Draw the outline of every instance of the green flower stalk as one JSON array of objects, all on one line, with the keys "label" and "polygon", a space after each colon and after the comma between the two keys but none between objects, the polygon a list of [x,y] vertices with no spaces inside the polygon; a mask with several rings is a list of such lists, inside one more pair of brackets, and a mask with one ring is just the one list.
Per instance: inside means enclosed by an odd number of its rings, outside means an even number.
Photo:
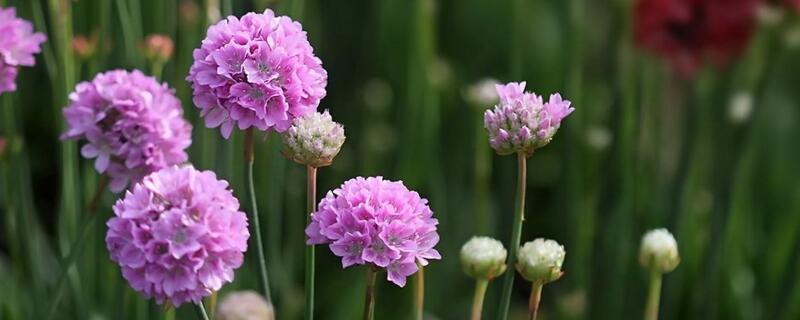
[{"label": "green flower stalk", "polygon": [[[319,167],[329,166],[340,150],[345,140],[344,130],[342,125],[333,121],[327,110],[323,113],[315,112],[295,119],[291,127],[282,134],[284,145],[283,155],[293,161],[307,167],[307,205],[306,226],[310,223],[311,214],[316,211],[316,191],[317,171]],[[315,268],[315,245],[307,245],[305,257],[305,279],[306,283],[305,302],[305,319],[309,320],[314,318]]]},{"label": "green flower stalk", "polygon": [[507,258],[507,252],[500,241],[487,237],[473,237],[461,247],[460,258],[464,272],[469,276],[476,279],[476,285],[471,314],[471,320],[480,320],[485,293],[489,282],[503,273],[506,269],[505,262]]},{"label": "green flower stalk", "polygon": [[561,270],[565,256],[565,251],[563,246],[553,240],[538,238],[533,241],[525,243],[520,249],[518,253],[518,260],[516,268],[523,278],[531,282],[532,286],[529,302],[529,320],[535,320],[537,317],[542,288],[544,284],[557,280],[564,274]]},{"label": "green flower stalk", "polygon": [[658,319],[661,286],[662,282],[662,275],[675,269],[680,262],[680,259],[676,240],[668,230],[662,228],[649,231],[643,236],[639,253],[639,262],[649,273],[649,289],[644,318],[646,320],[654,320]]},{"label": "green flower stalk", "polygon": [[[496,90],[499,97],[499,103],[491,110],[487,110],[484,115],[484,126],[488,133],[490,146],[500,155],[517,154],[518,172],[516,202],[511,241],[509,245],[511,252],[506,267],[513,268],[517,256],[516,251],[519,246],[524,218],[524,210],[526,179],[526,165],[527,157],[532,156],[535,150],[549,144],[560,126],[561,121],[574,111],[569,100],[562,100],[561,94],[552,94],[546,103],[540,95],[525,91],[526,82],[516,83],[512,82],[505,85],[496,85]],[[501,299],[499,319],[503,320],[507,319],[514,279],[514,273],[506,273]]]}]

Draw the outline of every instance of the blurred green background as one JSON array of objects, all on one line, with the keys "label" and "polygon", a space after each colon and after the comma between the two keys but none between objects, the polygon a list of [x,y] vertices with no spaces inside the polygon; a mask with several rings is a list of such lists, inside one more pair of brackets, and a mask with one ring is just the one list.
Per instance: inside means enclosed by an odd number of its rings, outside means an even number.
[{"label": "blurred green background", "polygon": [[[528,162],[527,212],[522,241],[545,236],[566,245],[565,277],[545,287],[540,319],[637,319],[644,310],[647,276],[636,261],[639,238],[648,229],[667,226],[677,237],[683,263],[664,278],[661,316],[665,319],[800,319],[800,124],[800,54],[798,13],[784,11],[777,20],[760,11],[755,33],[744,53],[725,69],[704,68],[692,78],[676,77],[661,60],[636,48],[631,38],[631,0],[298,0],[272,1],[228,0],[0,0],[1,5],[12,6],[49,36],[35,68],[21,68],[17,92],[2,95],[2,135],[7,144],[1,154],[0,319],[156,319],[163,317],[162,308],[132,292],[104,248],[105,221],[117,196],[105,190],[95,220],[86,213],[99,178],[91,164],[76,153],[78,143],[57,140],[65,125],[61,111],[75,83],[112,68],[153,70],[138,45],[148,34],[161,33],[175,40],[175,53],[163,70],[163,80],[175,88],[194,127],[190,159],[197,168],[213,170],[229,181],[247,212],[241,131],[225,142],[217,130],[204,128],[191,101],[191,91],[184,79],[208,23],[228,14],[240,15],[268,7],[302,22],[329,75],[328,94],[320,106],[346,127],[347,142],[333,165],[319,170],[318,198],[350,177],[375,175],[401,180],[428,199],[440,223],[442,256],[426,268],[426,319],[467,319],[475,284],[460,271],[458,249],[471,235],[487,235],[509,242],[516,175],[515,157],[499,157],[490,150],[482,123],[482,112],[493,105],[476,97],[473,85],[486,78],[528,82],[528,88],[544,95],[560,91],[576,108],[550,145],[538,151]],[[281,157],[278,137],[264,135],[257,145],[256,183],[274,299],[279,319],[299,319],[302,313],[305,169]],[[317,314],[319,319],[359,319],[365,282],[364,268],[341,269],[340,260],[322,246],[317,249]],[[382,280],[377,291],[377,319],[411,319],[413,280],[404,290]],[[258,288],[253,243],[244,265],[223,291]],[[512,302],[513,319],[525,319],[529,285],[518,278]],[[98,38],[96,54],[85,60],[72,54],[72,37]],[[495,319],[501,284],[490,284],[483,318]],[[178,318],[194,319],[194,311],[187,305],[178,310]],[[76,260],[75,268],[65,269],[70,256]]]}]

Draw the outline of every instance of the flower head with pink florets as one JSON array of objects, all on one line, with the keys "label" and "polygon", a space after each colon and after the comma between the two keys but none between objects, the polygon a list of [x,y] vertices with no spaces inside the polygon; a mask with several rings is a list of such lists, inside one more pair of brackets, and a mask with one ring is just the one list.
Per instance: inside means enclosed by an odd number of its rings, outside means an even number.
[{"label": "flower head with pink florets", "polygon": [[385,180],[381,177],[358,177],[345,182],[338,188],[330,192],[320,201],[318,210],[312,214],[310,225],[305,229],[309,244],[328,244],[333,253],[342,258],[343,268],[360,263],[386,269],[388,276],[388,280],[402,287],[406,282],[406,278],[418,270],[417,264],[427,265],[429,259],[441,259],[440,253],[433,247],[440,241],[437,231],[437,222],[425,199],[421,198],[419,194],[406,188],[402,182]]},{"label": "flower head with pink florets", "polygon": [[252,127],[262,131],[273,130],[282,132],[289,128],[293,119],[314,111],[326,93],[327,74],[319,58],[315,56],[301,24],[285,16],[277,16],[268,8],[263,14],[248,13],[240,19],[232,16],[210,27],[200,47],[194,51],[194,61],[187,79],[192,85],[195,102],[205,120],[205,125],[210,128],[221,127],[222,136],[228,138],[235,125],[242,130]]},{"label": "flower head with pink florets", "polygon": [[214,173],[209,171],[199,171],[190,166],[172,166],[153,173],[146,177],[113,206],[114,215],[107,223],[106,244],[112,260],[121,266],[123,276],[134,289],[148,298],[154,298],[160,304],[167,302],[174,306],[190,301],[197,304],[202,298],[219,290],[223,284],[233,281],[235,269],[242,265],[249,235],[246,215],[239,210],[239,203],[224,180],[218,180]]},{"label": "flower head with pink florets", "polygon": [[516,83],[511,82],[505,85],[497,85],[496,88],[500,101],[492,110],[487,110],[484,115],[484,125],[488,132],[490,145],[501,155],[505,155],[517,152],[523,152],[529,156],[537,149],[546,145],[550,142],[560,126],[561,121],[574,111],[569,100],[565,100],[557,93],[550,96],[549,101],[545,102],[541,97],[532,92],[524,92],[526,82]]},{"label": "flower head with pink florets", "polygon": [[107,174],[111,180],[111,191],[120,192],[131,182],[139,182],[147,174],[169,166],[185,162],[189,158],[185,151],[191,143],[191,126],[183,117],[183,112],[180,102],[166,84],[159,84],[154,78],[146,76],[137,70],[130,72],[122,70],[115,70],[97,75],[91,82],[83,82],[77,85],[76,91],[70,94],[70,104],[63,112],[68,124],[68,131],[62,135],[62,139],[84,139],[88,142],[81,149],[81,154],[87,158],[96,158],[95,167],[98,172]]},{"label": "flower head with pink florets", "polygon": [[41,51],[40,45],[47,39],[44,34],[33,31],[33,27],[31,23],[16,16],[16,10],[13,8],[0,8],[0,41],[0,95],[4,92],[12,92],[16,90],[16,84],[17,68],[21,66],[32,66],[36,64],[33,55]]}]

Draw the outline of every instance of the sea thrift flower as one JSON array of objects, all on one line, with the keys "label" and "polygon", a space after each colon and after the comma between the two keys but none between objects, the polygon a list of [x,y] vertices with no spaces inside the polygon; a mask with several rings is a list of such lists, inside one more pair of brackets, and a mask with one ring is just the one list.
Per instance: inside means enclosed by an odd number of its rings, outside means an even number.
[{"label": "sea thrift flower", "polygon": [[538,238],[533,241],[525,243],[520,249],[518,253],[518,259],[516,267],[520,274],[528,281],[545,283],[554,281],[560,278],[563,273],[561,270],[565,256],[565,252],[564,247],[553,240]]},{"label": "sea thrift flower", "polygon": [[338,153],[345,140],[344,130],[342,125],[333,121],[327,110],[322,113],[314,112],[295,119],[293,125],[281,135],[285,145],[284,153],[288,158],[300,164],[315,167],[329,166]]},{"label": "sea thrift flower", "polygon": [[210,128],[221,126],[222,135],[227,139],[236,125],[242,130],[253,127],[263,131],[272,130],[282,132],[289,128],[295,118],[314,111],[326,93],[327,75],[321,64],[321,60],[314,55],[313,50],[300,24],[285,16],[277,16],[268,8],[263,14],[249,13],[239,19],[232,16],[210,27],[200,48],[194,50],[194,61],[187,79],[192,85],[195,102],[205,120],[205,125]]},{"label": "sea thrift flower", "polygon": [[500,101],[492,110],[487,110],[484,115],[484,125],[489,134],[490,144],[501,156],[517,152],[523,152],[528,155],[532,154],[535,149],[545,146],[549,143],[560,126],[561,121],[574,111],[569,100],[563,100],[559,94],[551,95],[549,101],[544,103],[541,97],[531,92],[524,92],[526,82],[516,83],[512,82],[505,85],[497,85],[496,88]]},{"label": "sea thrift flower", "polygon": [[150,61],[165,62],[171,58],[174,50],[174,42],[167,36],[159,34],[151,34],[145,39],[141,45],[145,57]]},{"label": "sea thrift flower", "polygon": [[62,139],[84,139],[88,142],[81,148],[81,154],[87,158],[95,158],[95,168],[100,173],[106,173],[111,179],[111,190],[115,192],[122,191],[130,182],[137,183],[147,174],[172,165],[185,162],[188,158],[185,150],[191,143],[191,125],[184,119],[181,104],[167,84],[158,84],[154,78],[146,76],[136,69],[132,72],[117,70],[99,74],[90,82],[83,82],[77,85],[75,92],[70,94],[70,104],[63,112],[68,124],[68,131],[62,135]]},{"label": "sea thrift flower", "polygon": [[471,277],[478,279],[485,279],[489,280],[495,278],[503,273],[506,269],[505,263],[507,256],[507,251],[503,246],[501,242],[495,239],[487,237],[473,237],[462,246],[460,253],[461,262],[465,273]]},{"label": "sea thrift flower", "polygon": [[388,274],[388,280],[402,287],[406,284],[406,277],[418,271],[417,263],[428,265],[428,259],[441,259],[440,253],[433,247],[440,241],[436,230],[438,222],[433,216],[426,199],[421,198],[419,194],[406,188],[402,182],[385,180],[381,177],[358,177],[345,182],[338,188],[329,193],[320,201],[318,210],[311,215],[311,222],[305,232],[308,237],[308,244],[328,244],[333,253],[342,258],[342,264],[345,268],[355,264],[366,264],[386,269]]},{"label": "sea thrift flower", "polygon": [[95,33],[89,38],[83,35],[78,35],[72,39],[72,47],[76,57],[82,60],[87,60],[91,58],[96,53],[98,40],[97,34]]},{"label": "sea thrift flower", "polygon": [[35,65],[35,60],[33,56],[41,51],[40,45],[47,39],[43,33],[35,33],[31,23],[16,16],[16,10],[13,8],[0,8],[0,40],[0,95],[4,92],[12,92],[16,90],[16,84],[17,68],[21,66],[31,66]]},{"label": "sea thrift flower", "polygon": [[172,166],[153,173],[146,177],[113,206],[114,216],[107,223],[106,244],[112,260],[121,266],[123,277],[128,280],[133,289],[161,304],[167,302],[175,306],[190,301],[196,303],[221,288],[223,284],[233,281],[235,269],[242,265],[249,235],[245,213],[239,211],[239,203],[224,180],[218,180],[212,171],[199,171],[191,166]]},{"label": "sea thrift flower", "polygon": [[272,306],[260,295],[253,291],[240,291],[227,294],[220,302],[217,309],[215,318],[218,320],[274,320],[274,311]]},{"label": "sea thrift flower", "polygon": [[639,253],[639,263],[646,268],[655,270],[661,273],[673,271],[678,266],[680,259],[676,240],[668,230],[662,228],[649,231],[643,236]]},{"label": "sea thrift flower", "polygon": [[724,66],[734,57],[740,54],[747,45],[754,29],[758,0],[640,0],[635,3],[634,14],[634,40],[642,48],[666,59],[677,73],[684,76],[691,76],[703,62],[709,61],[718,66]]}]

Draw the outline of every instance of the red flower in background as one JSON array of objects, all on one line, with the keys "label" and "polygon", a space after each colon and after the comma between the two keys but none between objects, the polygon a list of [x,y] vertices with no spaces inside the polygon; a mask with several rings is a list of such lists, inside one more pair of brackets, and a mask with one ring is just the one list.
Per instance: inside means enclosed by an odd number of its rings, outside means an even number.
[{"label": "red flower in background", "polygon": [[800,0],[786,0],[787,4],[789,5],[799,12],[800,12]]},{"label": "red flower in background", "polygon": [[684,76],[691,76],[703,62],[709,61],[719,67],[725,65],[745,48],[754,29],[756,8],[759,0],[638,0],[634,9],[634,39],[637,45],[666,59],[676,72]]}]

